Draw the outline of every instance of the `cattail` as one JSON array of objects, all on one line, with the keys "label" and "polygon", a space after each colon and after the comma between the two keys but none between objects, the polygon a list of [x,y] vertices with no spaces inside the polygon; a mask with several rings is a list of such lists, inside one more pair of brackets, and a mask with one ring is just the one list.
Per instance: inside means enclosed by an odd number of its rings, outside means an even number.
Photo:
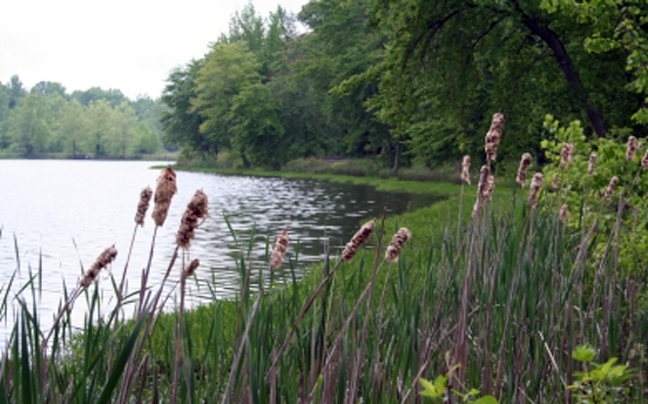
[{"label": "cattail", "polygon": [[567,223],[568,215],[568,206],[567,204],[563,204],[560,209],[559,212],[559,220],[563,223]]},{"label": "cattail", "polygon": [[537,196],[543,182],[543,174],[538,172],[534,174],[531,184],[530,189],[529,203],[532,208],[537,208]]},{"label": "cattail", "polygon": [[403,246],[406,242],[412,238],[412,234],[410,230],[406,228],[400,228],[397,232],[393,237],[389,245],[386,250],[385,259],[393,263],[397,262],[401,251]]},{"label": "cattail", "polygon": [[597,154],[594,152],[593,151],[590,155],[588,165],[588,174],[589,176],[593,175],[594,170],[597,157]]},{"label": "cattail", "polygon": [[634,160],[635,155],[637,150],[637,138],[634,136],[629,136],[627,144],[626,157],[626,159],[631,161]]},{"label": "cattail", "polygon": [[495,113],[492,118],[491,125],[485,139],[485,151],[489,162],[496,160],[497,149],[501,140],[502,129],[504,122],[504,115],[501,113]]},{"label": "cattail", "polygon": [[205,219],[208,212],[208,202],[206,194],[201,190],[197,190],[188,205],[183,215],[179,229],[176,236],[177,245],[186,249],[190,247],[190,242],[195,236],[195,229],[203,222],[199,222],[200,219]]},{"label": "cattail", "polygon": [[471,184],[469,171],[470,167],[470,156],[466,154],[463,158],[462,163],[461,180],[465,182],[470,185]]},{"label": "cattail", "polygon": [[532,161],[532,156],[528,153],[524,153],[521,158],[516,178],[516,182],[524,189],[526,178],[527,170],[530,165]]},{"label": "cattail", "polygon": [[280,268],[285,258],[286,253],[289,239],[288,231],[284,229],[279,235],[275,243],[274,249],[271,255],[269,263],[271,268],[276,270]]},{"label": "cattail", "polygon": [[195,272],[200,263],[198,259],[193,259],[183,270],[182,275],[181,275],[183,279],[186,279],[192,276]]},{"label": "cattail", "polygon": [[364,224],[354,235],[351,239],[346,245],[342,253],[342,257],[345,261],[349,262],[355,255],[359,247],[368,240],[370,236],[373,232],[375,228],[375,219],[372,220]]},{"label": "cattail", "polygon": [[172,198],[177,191],[176,182],[176,175],[171,167],[164,168],[158,177],[156,189],[154,197],[154,208],[152,216],[157,226],[163,226],[166,219]]},{"label": "cattail", "polygon": [[489,175],[486,182],[486,186],[484,187],[484,191],[482,196],[484,201],[490,201],[492,198],[492,194],[494,189],[495,183],[495,178],[493,175]]},{"label": "cattail", "polygon": [[118,252],[114,245],[107,248],[100,254],[92,265],[85,273],[80,281],[80,285],[85,288],[89,287],[92,283],[97,277],[102,269],[108,266],[116,257]]},{"label": "cattail", "polygon": [[564,143],[561,152],[560,156],[561,158],[561,168],[565,168],[567,164],[571,163],[573,159],[573,153],[574,145],[569,143]]},{"label": "cattail", "polygon": [[604,194],[605,198],[609,200],[611,197],[615,189],[619,182],[619,178],[617,176],[613,176],[610,181],[606,189]]},{"label": "cattail", "polygon": [[482,210],[483,204],[486,199],[485,197],[488,193],[488,189],[491,175],[490,174],[490,169],[487,165],[483,165],[480,171],[480,176],[477,189],[477,196],[473,210],[473,218]]},{"label": "cattail", "polygon": [[553,176],[551,185],[553,190],[557,190],[560,188],[559,173],[555,172]]},{"label": "cattail", "polygon": [[648,168],[648,149],[643,156],[641,161],[641,165],[644,169]]},{"label": "cattail", "polygon": [[147,187],[142,190],[140,194],[140,199],[137,208],[135,219],[136,224],[143,227],[145,216],[149,206],[150,200],[152,196],[152,192],[151,188],[147,186]]}]

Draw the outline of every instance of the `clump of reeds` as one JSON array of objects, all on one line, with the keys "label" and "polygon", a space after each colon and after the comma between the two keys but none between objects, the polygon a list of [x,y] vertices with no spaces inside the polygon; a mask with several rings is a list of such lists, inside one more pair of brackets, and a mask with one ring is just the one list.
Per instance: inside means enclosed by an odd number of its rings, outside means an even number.
[{"label": "clump of reeds", "polygon": [[592,152],[589,157],[588,164],[588,174],[589,176],[593,175],[594,170],[597,157],[597,154],[594,152]]},{"label": "clump of reeds", "polygon": [[393,263],[397,262],[402,249],[403,245],[412,238],[412,234],[410,230],[403,227],[398,230],[394,235],[391,240],[391,241],[386,250],[385,259]]},{"label": "clump of reeds", "polygon": [[471,183],[469,169],[470,171],[470,166],[471,160],[469,155],[465,155],[463,158],[462,163],[461,180],[470,185]]},{"label": "clump of reeds", "polygon": [[610,180],[606,189],[604,195],[606,199],[610,200],[613,193],[617,186],[619,182],[619,178],[617,176],[613,176]]},{"label": "clump of reeds", "polygon": [[532,161],[532,157],[530,153],[524,153],[521,158],[516,178],[516,182],[524,189],[527,174],[527,170],[530,165]]},{"label": "clump of reeds", "polygon": [[285,258],[288,244],[289,242],[289,236],[288,231],[284,228],[278,236],[272,253],[269,262],[270,267],[276,270],[280,268]]},{"label": "clump of reeds", "polygon": [[637,149],[637,138],[634,136],[629,136],[627,144],[626,155],[626,159],[630,161],[634,160]]},{"label": "clump of reeds", "polygon": [[561,168],[565,168],[567,165],[573,161],[573,157],[574,145],[570,143],[564,143],[561,152],[560,156],[561,158]]},{"label": "clump of reeds", "polygon": [[100,254],[92,265],[85,273],[80,281],[80,285],[84,288],[88,288],[97,277],[102,269],[106,268],[116,257],[118,252],[114,245],[107,248]]},{"label": "clump of reeds", "polygon": [[501,113],[495,113],[492,118],[491,126],[486,136],[485,143],[485,150],[487,157],[488,163],[496,160],[497,149],[501,140],[503,124],[504,124],[504,115]]},{"label": "clump of reeds", "polygon": [[140,226],[144,226],[144,219],[149,206],[150,202],[153,192],[149,186],[141,190],[140,197],[135,218],[135,223]]},{"label": "clump of reeds", "polygon": [[537,208],[537,198],[539,191],[542,186],[543,180],[543,174],[539,172],[536,172],[533,177],[530,188],[529,203],[532,209]]},{"label": "clump of reeds", "polygon": [[375,219],[374,219],[364,224],[354,235],[351,239],[345,246],[345,248],[342,253],[342,259],[347,262],[351,261],[356,254],[360,246],[366,242],[369,238],[373,232],[375,228]]},{"label": "clump of reeds", "polygon": [[172,198],[177,191],[176,180],[176,175],[174,171],[171,167],[164,168],[158,177],[156,189],[154,197],[154,208],[152,216],[157,226],[163,226],[168,213]]},{"label": "clump of reeds", "polygon": [[183,215],[179,229],[176,235],[176,239],[177,245],[185,249],[189,248],[190,242],[195,236],[195,230],[202,222],[200,221],[206,218],[208,211],[208,200],[206,194],[201,190],[197,190],[188,205]]}]

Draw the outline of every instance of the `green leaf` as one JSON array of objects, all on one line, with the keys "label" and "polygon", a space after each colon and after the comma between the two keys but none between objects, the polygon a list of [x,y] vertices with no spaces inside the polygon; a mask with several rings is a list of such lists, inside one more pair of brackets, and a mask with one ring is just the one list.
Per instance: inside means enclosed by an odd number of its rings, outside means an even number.
[{"label": "green leaf", "polygon": [[588,363],[592,361],[596,355],[596,351],[592,346],[587,344],[583,344],[576,347],[572,353],[572,357],[577,360],[584,363]]},{"label": "green leaf", "polygon": [[422,396],[434,398],[440,398],[445,394],[446,390],[446,386],[447,378],[443,376],[439,376],[435,379],[434,384],[423,378],[419,378],[419,382],[424,389],[420,394]]},{"label": "green leaf", "polygon": [[498,404],[498,403],[497,399],[493,396],[489,395],[485,396],[484,396],[474,401],[473,404]]}]

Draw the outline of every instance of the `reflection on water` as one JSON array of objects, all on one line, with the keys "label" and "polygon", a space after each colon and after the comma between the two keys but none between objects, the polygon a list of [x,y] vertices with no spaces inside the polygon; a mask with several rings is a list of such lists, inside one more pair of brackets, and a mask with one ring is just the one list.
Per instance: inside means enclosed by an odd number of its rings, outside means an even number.
[{"label": "reflection on water", "polygon": [[[264,266],[267,244],[271,248],[278,232],[285,228],[291,233],[288,257],[298,275],[307,263],[321,260],[329,246],[332,254],[336,255],[364,219],[380,216],[384,208],[392,215],[434,203],[434,196],[376,191],[374,187],[308,180],[224,176],[200,173],[178,172],[178,189],[165,224],[158,232],[151,276],[151,283],[160,282],[175,247],[175,236],[183,211],[196,189],[202,189],[209,197],[209,217],[198,229],[190,251],[184,258],[199,258],[201,263],[196,276],[205,282],[193,284],[190,294],[196,303],[200,296],[229,297],[238,290],[240,276],[235,261],[246,254],[251,244],[253,268]],[[0,228],[0,274],[6,283],[16,268],[20,267],[17,285],[27,280],[30,267],[34,272],[42,265],[42,294],[39,304],[44,311],[52,311],[59,303],[64,282],[69,287],[76,285],[80,275],[106,247],[115,244],[120,253],[112,266],[112,274],[119,279],[125,265],[134,225],[134,217],[140,190],[148,185],[154,188],[158,170],[148,170],[150,162],[63,161],[26,161],[0,160]],[[144,228],[138,229],[128,270],[128,287],[132,291],[139,286],[141,271],[146,265],[153,235],[153,224],[148,213]],[[104,275],[99,277],[102,291],[110,300],[113,295],[108,277]],[[180,258],[174,273],[180,274],[182,262]],[[297,246],[299,250],[298,264],[294,264]]]}]

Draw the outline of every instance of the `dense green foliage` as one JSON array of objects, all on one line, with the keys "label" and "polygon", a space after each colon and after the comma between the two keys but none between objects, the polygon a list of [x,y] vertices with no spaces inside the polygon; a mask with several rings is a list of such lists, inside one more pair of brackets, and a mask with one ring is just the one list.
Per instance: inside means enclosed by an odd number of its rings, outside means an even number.
[{"label": "dense green foliage", "polygon": [[[648,69],[647,5],[644,1],[612,2],[560,0],[450,1],[408,0],[312,0],[294,17],[279,8],[266,19],[258,16],[251,4],[233,18],[229,34],[220,37],[205,57],[171,73],[163,100],[170,108],[164,118],[169,138],[203,157],[227,150],[245,166],[276,167],[292,159],[316,156],[373,157],[394,171],[417,160],[429,167],[457,159],[465,153],[477,158],[493,111],[502,111],[506,117],[506,144],[500,151],[500,159],[511,161],[527,150],[545,160],[539,145],[548,132],[542,130],[543,117],[549,112],[563,121],[581,120],[587,138],[617,138],[630,129],[639,137],[645,134]],[[306,29],[299,35],[293,26],[299,21]],[[237,69],[228,68],[236,60]]]},{"label": "dense green foliage", "polygon": [[163,151],[161,117],[165,107],[159,102],[146,97],[131,101],[118,90],[104,90],[94,87],[86,91],[74,91],[69,95],[60,83],[39,81],[28,93],[24,88],[18,76],[13,76],[7,85],[0,83],[0,156],[23,157],[29,158],[51,156],[59,156],[73,158],[128,158],[146,154],[154,154]]}]

